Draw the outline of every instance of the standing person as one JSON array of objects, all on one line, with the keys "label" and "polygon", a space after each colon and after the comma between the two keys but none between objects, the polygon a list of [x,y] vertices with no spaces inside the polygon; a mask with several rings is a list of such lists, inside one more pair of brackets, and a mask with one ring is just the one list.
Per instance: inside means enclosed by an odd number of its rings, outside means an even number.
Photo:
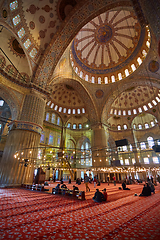
[{"label": "standing person", "polygon": [[153,177],[151,175],[151,181],[153,184]]},{"label": "standing person", "polygon": [[69,176],[69,182],[67,183],[71,184],[71,178]]},{"label": "standing person", "polygon": [[114,186],[116,186],[116,180],[115,176],[113,176]]},{"label": "standing person", "polygon": [[107,180],[109,186],[110,177],[108,173]]},{"label": "standing person", "polygon": [[94,188],[95,188],[97,181],[96,176],[94,176],[94,181],[93,179],[94,184]]},{"label": "standing person", "polygon": [[86,188],[86,193],[89,189],[90,192],[90,189],[88,185],[89,183],[89,178],[86,173],[84,177],[84,181]]}]

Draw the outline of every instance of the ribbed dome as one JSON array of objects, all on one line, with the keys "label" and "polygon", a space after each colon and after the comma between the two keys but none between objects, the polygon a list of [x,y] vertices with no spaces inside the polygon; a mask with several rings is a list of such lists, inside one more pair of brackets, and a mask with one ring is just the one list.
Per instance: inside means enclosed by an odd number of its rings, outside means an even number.
[{"label": "ribbed dome", "polygon": [[[128,63],[130,65],[128,70],[129,74],[135,70],[138,66],[137,58],[139,53],[142,46],[143,48],[140,57],[143,58],[146,56],[148,50],[146,46],[143,46],[145,42],[146,31],[141,29],[141,28],[136,17],[132,11],[124,10],[115,10],[106,12],[98,16],[84,26],[79,32],[75,38],[72,44],[71,51],[71,55],[72,65],[77,74],[82,78],[87,81],[95,83],[106,83],[110,82],[111,77],[111,82],[122,79],[122,78],[126,77],[125,69],[128,68]],[[136,58],[135,68],[131,70],[131,65]],[[111,75],[114,72],[114,80],[112,80]],[[118,73],[121,73],[121,77],[118,78]],[[102,79],[96,79],[100,77]],[[109,79],[105,79],[106,76]],[[117,76],[115,73],[117,71]]]}]

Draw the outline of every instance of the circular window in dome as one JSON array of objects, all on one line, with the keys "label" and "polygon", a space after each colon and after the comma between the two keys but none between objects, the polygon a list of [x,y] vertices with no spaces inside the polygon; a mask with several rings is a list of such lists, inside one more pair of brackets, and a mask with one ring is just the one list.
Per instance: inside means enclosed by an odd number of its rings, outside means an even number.
[{"label": "circular window in dome", "polygon": [[78,33],[74,39],[71,46],[71,63],[74,70],[79,77],[89,82],[99,84],[105,84],[112,83],[127,77],[137,69],[141,65],[147,54],[149,50],[150,46],[150,33],[148,27],[142,29],[133,11],[127,10],[116,10],[118,9],[108,11],[96,17],[85,25]]}]

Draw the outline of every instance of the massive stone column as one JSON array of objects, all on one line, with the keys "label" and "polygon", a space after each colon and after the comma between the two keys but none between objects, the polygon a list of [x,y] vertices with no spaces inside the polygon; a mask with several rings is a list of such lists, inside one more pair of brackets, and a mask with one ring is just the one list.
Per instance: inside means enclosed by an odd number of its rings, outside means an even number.
[{"label": "massive stone column", "polygon": [[45,110],[45,97],[41,94],[34,90],[32,90],[25,96],[21,113],[18,119],[13,121],[9,125],[9,129],[10,129],[9,133],[4,150],[1,163],[0,161],[0,186],[17,186],[23,183],[29,184],[33,183],[34,164],[37,158],[38,147],[40,140],[41,133],[42,129]]},{"label": "massive stone column", "polygon": [[106,138],[105,131],[101,124],[97,124],[97,125],[92,126],[92,166],[97,168],[99,167],[103,167],[103,168],[107,166],[106,157],[106,146],[107,148],[106,142]]}]

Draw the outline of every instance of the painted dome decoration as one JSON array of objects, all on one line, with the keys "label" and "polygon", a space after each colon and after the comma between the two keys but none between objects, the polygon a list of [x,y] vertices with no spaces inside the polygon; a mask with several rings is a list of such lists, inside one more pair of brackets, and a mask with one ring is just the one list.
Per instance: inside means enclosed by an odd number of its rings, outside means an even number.
[{"label": "painted dome decoration", "polygon": [[138,68],[141,64],[146,56],[149,50],[150,46],[150,33],[148,27],[142,29],[136,17],[132,11],[126,10],[111,10],[113,11],[108,11],[98,16],[85,25],[79,32],[72,43],[71,48],[71,64],[76,73],[83,79],[91,83],[106,84],[120,80],[128,76]]},{"label": "painted dome decoration", "polygon": [[47,104],[50,108],[54,110],[65,114],[74,115],[79,114],[83,114],[86,112],[85,108],[85,104],[83,100],[81,98],[78,92],[71,86],[67,84],[55,84],[52,88],[52,98]]},{"label": "painted dome decoration", "polygon": [[160,101],[160,90],[156,89],[158,88],[147,86],[139,86],[137,87],[132,87],[128,89],[127,89],[118,96],[114,101],[111,106],[110,115],[133,115],[133,116],[149,110],[150,109],[154,109],[154,108]]}]

